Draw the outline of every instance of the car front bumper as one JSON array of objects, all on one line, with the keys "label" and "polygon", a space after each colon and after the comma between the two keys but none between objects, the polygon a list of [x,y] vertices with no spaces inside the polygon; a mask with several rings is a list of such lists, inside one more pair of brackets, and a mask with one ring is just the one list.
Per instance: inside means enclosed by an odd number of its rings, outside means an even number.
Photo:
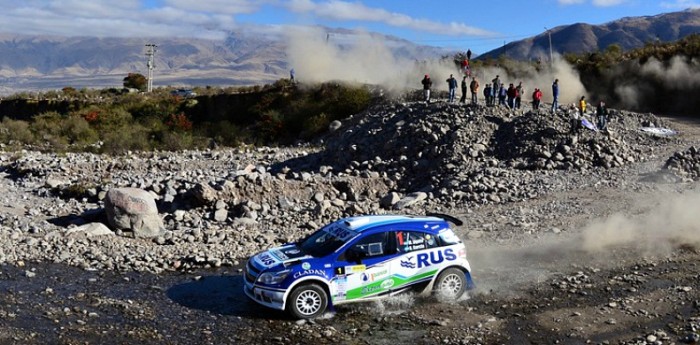
[{"label": "car front bumper", "polygon": [[254,301],[260,304],[273,309],[284,310],[285,306],[284,300],[285,292],[283,291],[257,286],[246,281],[244,287],[244,291],[247,296]]}]

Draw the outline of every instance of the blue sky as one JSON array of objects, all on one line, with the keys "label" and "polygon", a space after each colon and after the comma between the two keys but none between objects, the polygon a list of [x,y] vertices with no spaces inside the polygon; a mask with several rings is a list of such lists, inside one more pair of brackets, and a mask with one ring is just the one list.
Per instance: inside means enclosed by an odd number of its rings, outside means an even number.
[{"label": "blue sky", "polygon": [[700,8],[700,0],[539,0],[517,1],[447,1],[441,0],[421,1],[399,0],[348,1],[334,0],[134,0],[108,1],[104,0],[0,0],[0,33],[49,34],[62,36],[177,37],[223,38],[228,31],[244,28],[254,31],[283,31],[288,25],[322,25],[334,28],[363,29],[397,36],[417,43],[465,50],[469,48],[476,53],[482,53],[512,41],[539,34],[548,28],[580,22],[598,24],[628,16],[652,15],[692,8]]}]

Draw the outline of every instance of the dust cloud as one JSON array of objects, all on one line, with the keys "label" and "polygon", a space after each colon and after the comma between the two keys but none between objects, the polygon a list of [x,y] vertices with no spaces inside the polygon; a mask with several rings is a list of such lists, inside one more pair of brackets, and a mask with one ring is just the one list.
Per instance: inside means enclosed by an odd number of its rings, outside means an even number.
[{"label": "dust cloud", "polygon": [[693,193],[664,197],[650,210],[646,213],[634,216],[615,214],[603,220],[590,224],[582,230],[582,249],[591,252],[598,252],[616,246],[625,246],[632,245],[645,253],[652,254],[661,254],[674,249],[681,245],[696,246],[700,245],[700,213],[697,208],[700,203],[700,193],[694,192]]},{"label": "dust cloud", "polygon": [[359,83],[382,85],[390,89],[400,90],[419,85],[424,74],[430,74],[436,87],[443,76],[447,79],[450,73],[456,74],[455,68],[449,63],[436,61],[426,62],[417,61],[394,55],[386,42],[376,37],[366,34],[355,35],[351,38],[341,39],[340,43],[336,35],[330,42],[324,30],[313,28],[297,28],[289,32],[287,53],[290,65],[295,69],[297,79],[308,82],[343,81]]},{"label": "dust cloud", "polygon": [[[442,60],[438,59],[417,61],[394,52],[389,46],[396,43],[368,34],[362,34],[342,37],[334,36],[329,40],[325,30],[318,28],[300,27],[289,31],[287,35],[288,43],[287,54],[290,66],[294,67],[297,80],[310,82],[341,81],[380,85],[391,91],[402,92],[421,88],[420,80],[428,73],[433,81],[433,91],[447,90],[446,80],[452,73],[460,82],[462,75],[451,59]],[[577,72],[561,58],[556,57],[551,67],[537,70],[534,65],[529,65],[514,75],[507,73],[503,68],[491,67],[472,71],[482,87],[497,76],[506,84],[522,82],[526,90],[525,100],[529,100],[535,86],[543,91],[543,101],[551,102],[551,86],[554,79],[559,79],[560,87],[560,104],[574,103],[583,95],[587,94]]]},{"label": "dust cloud", "polygon": [[495,294],[516,295],[524,288],[530,288],[542,283],[549,284],[554,278],[571,274],[572,270],[587,273],[592,268],[604,268],[627,261],[634,261],[644,258],[663,256],[682,248],[700,248],[700,212],[696,209],[700,203],[700,191],[694,190],[683,194],[672,193],[652,200],[640,200],[634,207],[636,214],[628,214],[616,213],[587,225],[579,229],[572,229],[568,235],[545,234],[523,246],[490,244],[473,248],[467,243],[469,260],[472,265],[474,280],[477,287],[476,294]]},{"label": "dust cloud", "polygon": [[[687,95],[696,94],[700,86],[700,61],[696,58],[690,59],[680,56],[675,56],[667,62],[662,62],[654,58],[650,59],[642,64],[634,62],[621,65],[605,74],[599,82],[601,86],[610,85],[622,108],[636,110],[656,110],[663,109],[667,111],[678,111],[695,113],[697,109],[697,100]],[[606,91],[597,90],[602,93]]]}]

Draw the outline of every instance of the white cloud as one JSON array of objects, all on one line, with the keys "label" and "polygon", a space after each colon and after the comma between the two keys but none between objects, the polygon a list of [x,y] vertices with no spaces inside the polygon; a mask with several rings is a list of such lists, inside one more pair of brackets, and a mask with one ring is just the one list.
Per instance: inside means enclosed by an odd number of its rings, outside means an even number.
[{"label": "white cloud", "polygon": [[251,13],[257,11],[264,1],[238,0],[211,0],[203,1],[181,0],[165,0],[166,5],[185,10],[199,12],[208,12],[222,14],[232,14]]},{"label": "white cloud", "polygon": [[311,0],[292,0],[287,3],[287,8],[292,11],[298,13],[310,13],[318,17],[334,20],[347,21],[359,21],[380,22],[394,27],[407,28],[413,30],[445,35],[451,35],[490,36],[494,34],[486,30],[469,26],[463,23],[443,23],[425,19],[417,19],[401,13],[390,12],[380,8],[376,8],[368,7],[361,3],[336,0],[321,2],[315,2]]},{"label": "white cloud", "polygon": [[593,0],[593,5],[600,7],[606,7],[619,5],[625,2],[627,0]]},{"label": "white cloud", "polygon": [[660,4],[662,7],[672,9],[681,9],[696,8],[700,8],[700,1],[694,0],[678,0],[674,1],[665,1]]},{"label": "white cloud", "polygon": [[[629,0],[591,0],[591,4],[597,7],[605,7],[616,6],[624,3]],[[559,4],[564,5],[572,5],[583,4],[587,3],[587,0],[557,0]]]},{"label": "white cloud", "polygon": [[180,0],[165,0],[166,6],[146,9],[142,0],[121,0],[117,2],[104,0],[93,0],[89,1],[79,0],[28,0],[20,2],[15,0],[0,0],[0,32],[46,35],[115,37],[193,37],[217,39],[225,37],[226,32],[235,28],[234,14],[247,13],[257,10],[263,1],[254,2],[247,0],[201,0],[196,2]]}]

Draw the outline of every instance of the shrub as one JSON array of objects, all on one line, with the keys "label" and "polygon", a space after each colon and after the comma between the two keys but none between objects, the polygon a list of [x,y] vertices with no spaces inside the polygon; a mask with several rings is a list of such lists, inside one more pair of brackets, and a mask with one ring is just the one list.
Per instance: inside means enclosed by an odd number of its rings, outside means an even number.
[{"label": "shrub", "polygon": [[100,152],[114,154],[120,154],[129,151],[139,151],[151,149],[150,148],[148,131],[139,124],[132,124],[134,125],[124,127],[119,130],[103,132],[102,135],[103,144]]},{"label": "shrub", "polygon": [[35,138],[34,134],[31,130],[28,122],[20,120],[15,120],[5,117],[0,124],[0,139],[3,143],[12,144],[31,144],[35,143]]},{"label": "shrub", "polygon": [[61,128],[61,136],[67,138],[70,144],[91,144],[97,141],[99,137],[97,132],[91,127],[87,120],[80,116],[75,116],[70,116],[63,121]]}]

